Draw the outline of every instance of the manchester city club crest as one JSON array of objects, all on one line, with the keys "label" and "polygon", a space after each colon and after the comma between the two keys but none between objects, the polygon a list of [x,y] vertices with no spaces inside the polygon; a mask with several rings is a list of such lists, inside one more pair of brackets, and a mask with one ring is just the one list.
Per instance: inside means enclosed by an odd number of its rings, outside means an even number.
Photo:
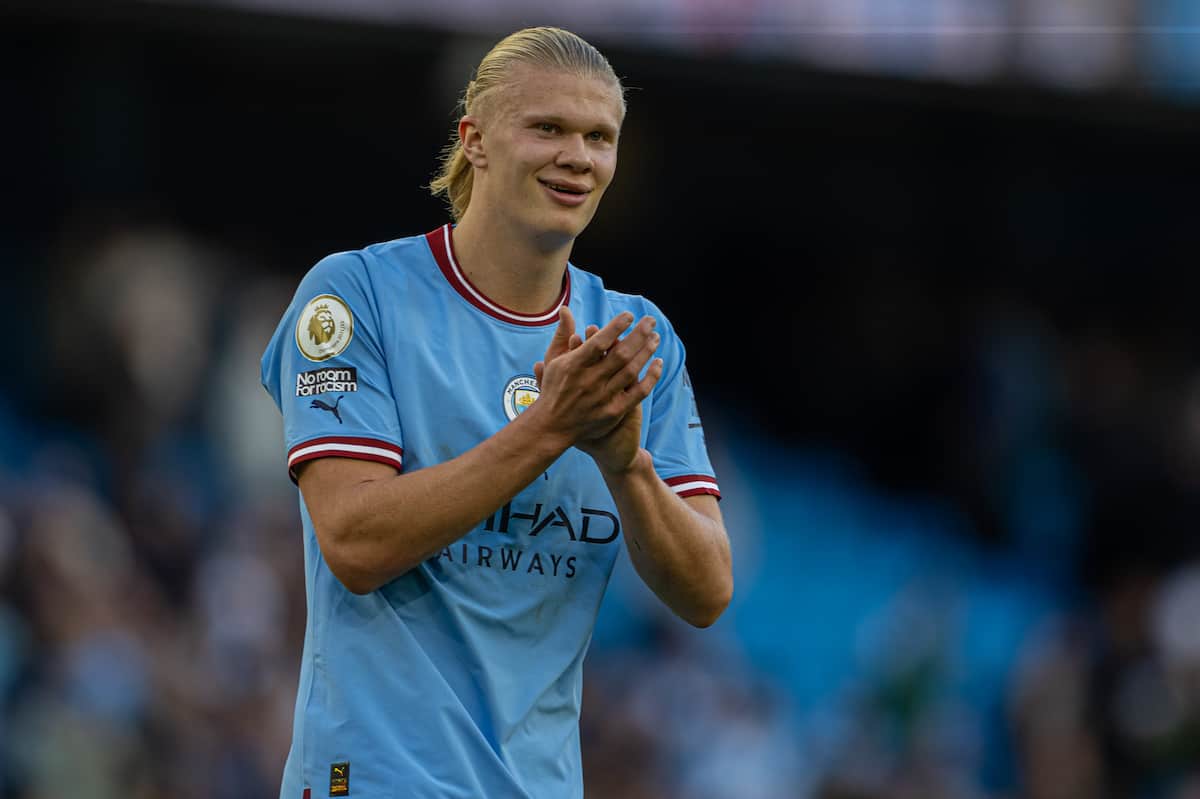
[{"label": "manchester city club crest", "polygon": [[532,375],[520,375],[511,379],[504,388],[503,403],[506,416],[511,421],[523,412],[536,401],[540,393],[536,378]]},{"label": "manchester city club crest", "polygon": [[353,317],[346,303],[336,295],[324,294],[314,298],[305,305],[298,317],[295,337],[298,348],[305,358],[312,361],[323,361],[342,353],[349,344],[353,336]]}]

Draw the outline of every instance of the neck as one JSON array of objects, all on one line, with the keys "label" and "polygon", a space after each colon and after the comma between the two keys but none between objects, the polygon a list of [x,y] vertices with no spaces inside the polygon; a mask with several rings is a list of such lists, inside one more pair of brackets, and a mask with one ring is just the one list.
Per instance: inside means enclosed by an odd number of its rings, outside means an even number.
[{"label": "neck", "polygon": [[550,308],[561,295],[563,277],[574,241],[560,237],[545,241],[504,224],[495,215],[471,214],[474,206],[470,206],[454,229],[452,235],[455,255],[459,265],[476,287],[492,300],[518,313],[535,314]]}]

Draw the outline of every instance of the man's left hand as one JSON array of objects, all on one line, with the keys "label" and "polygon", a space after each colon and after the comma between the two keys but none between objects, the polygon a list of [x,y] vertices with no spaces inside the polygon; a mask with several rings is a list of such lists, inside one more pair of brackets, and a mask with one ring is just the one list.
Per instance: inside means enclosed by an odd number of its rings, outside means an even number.
[{"label": "man's left hand", "polygon": [[[638,403],[609,430],[597,436],[577,442],[575,446],[593,458],[603,473],[616,474],[626,471],[634,466],[640,450],[642,415],[641,403]],[[560,312],[560,324],[548,348],[544,359],[534,364],[534,374],[540,385],[546,362],[576,349],[601,329],[594,324],[587,327],[583,338],[576,334],[573,316],[567,307],[563,306]],[[646,353],[638,353],[647,358],[657,347],[661,337],[656,333],[650,333],[645,345]],[[663,364],[661,359],[657,358],[650,362],[647,374],[657,380],[661,375]],[[653,327],[653,319],[642,322]],[[614,347],[622,345],[620,341]]]}]

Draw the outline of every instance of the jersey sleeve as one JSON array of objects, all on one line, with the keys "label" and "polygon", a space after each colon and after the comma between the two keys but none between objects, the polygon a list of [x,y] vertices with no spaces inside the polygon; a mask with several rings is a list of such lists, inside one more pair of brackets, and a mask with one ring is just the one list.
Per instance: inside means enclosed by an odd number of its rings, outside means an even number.
[{"label": "jersey sleeve", "polygon": [[656,307],[653,312],[658,322],[657,329],[662,339],[657,356],[663,358],[663,374],[653,391],[646,442],[646,447],[652,455],[656,472],[677,494],[684,497],[710,493],[720,499],[720,490],[708,455],[703,429],[690,378],[687,372],[685,347],[665,316]]},{"label": "jersey sleeve", "polygon": [[318,262],[301,281],[262,358],[262,383],[283,414],[288,471],[296,481],[296,467],[307,461],[332,456],[381,462],[403,470],[403,437],[387,368],[379,309],[364,259],[357,253],[337,253]]}]

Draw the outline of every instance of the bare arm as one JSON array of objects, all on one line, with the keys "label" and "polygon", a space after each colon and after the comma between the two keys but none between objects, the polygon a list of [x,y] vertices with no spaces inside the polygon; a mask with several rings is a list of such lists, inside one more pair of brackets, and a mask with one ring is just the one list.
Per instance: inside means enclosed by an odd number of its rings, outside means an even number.
[{"label": "bare arm", "polygon": [[490,438],[455,459],[407,474],[399,474],[391,465],[331,456],[304,464],[298,480],[324,557],[334,575],[353,593],[367,593],[420,563],[461,537],[544,472],[570,444],[565,437],[548,435],[537,425],[531,409]]},{"label": "bare arm", "polygon": [[[650,370],[644,379],[626,389],[609,389],[614,373],[622,369],[627,355],[608,353],[621,334],[633,324],[632,314],[621,314],[587,342],[566,353],[575,325],[568,309],[564,307],[551,349],[557,356],[538,371],[542,377],[540,398],[526,412],[477,446],[450,461],[401,475],[388,465],[334,457],[311,461],[299,474],[299,483],[324,557],[334,575],[353,593],[366,593],[404,573],[459,538],[531,483],[576,441],[610,432],[649,393],[662,370]],[[644,345],[651,328],[642,323],[624,338]]]},{"label": "bare arm", "polygon": [[[705,628],[715,622],[731,601],[733,584],[730,544],[716,498],[710,495],[681,498],[656,474],[651,454],[639,446],[642,418],[639,404],[603,435],[580,437],[574,444],[594,458],[617,506],[624,528],[628,550],[638,575],[673,612],[692,625]],[[641,341],[629,336],[606,352],[623,366],[612,378],[616,386],[638,387],[637,374],[659,343],[657,333]],[[589,346],[600,331],[595,325],[587,327],[585,337]],[[583,345],[578,335],[567,341],[568,351]],[[536,376],[546,366],[535,365]],[[650,365],[661,370],[661,360]]]},{"label": "bare arm", "polygon": [[711,626],[726,608],[732,598],[733,584],[730,545],[716,498],[708,494],[684,498],[679,496],[655,473],[650,452],[641,448],[628,471],[620,473],[605,473],[604,477],[620,513],[628,551],[637,573],[662,601],[684,620],[697,627]]}]

